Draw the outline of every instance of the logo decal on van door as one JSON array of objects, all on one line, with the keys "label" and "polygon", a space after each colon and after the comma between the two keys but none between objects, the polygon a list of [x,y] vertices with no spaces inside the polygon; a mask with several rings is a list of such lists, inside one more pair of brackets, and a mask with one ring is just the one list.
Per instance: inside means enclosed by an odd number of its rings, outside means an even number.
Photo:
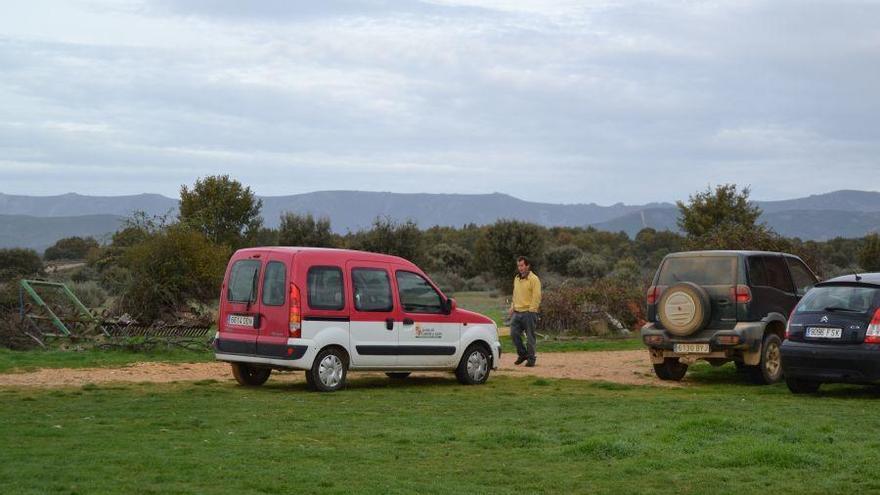
[{"label": "logo decal on van door", "polygon": [[416,324],[414,334],[415,338],[430,339],[442,339],[443,333],[435,328],[429,327],[423,327],[419,324]]}]

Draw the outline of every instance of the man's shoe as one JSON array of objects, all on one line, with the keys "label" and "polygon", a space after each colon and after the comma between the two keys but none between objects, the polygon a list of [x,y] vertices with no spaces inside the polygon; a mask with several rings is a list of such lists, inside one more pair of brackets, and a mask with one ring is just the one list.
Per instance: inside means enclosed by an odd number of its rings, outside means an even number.
[{"label": "man's shoe", "polygon": [[526,365],[526,367],[535,367],[536,362],[535,361],[534,359],[529,359]]},{"label": "man's shoe", "polygon": [[514,363],[515,365],[519,365],[526,361],[527,359],[527,357],[518,357],[518,358]]}]

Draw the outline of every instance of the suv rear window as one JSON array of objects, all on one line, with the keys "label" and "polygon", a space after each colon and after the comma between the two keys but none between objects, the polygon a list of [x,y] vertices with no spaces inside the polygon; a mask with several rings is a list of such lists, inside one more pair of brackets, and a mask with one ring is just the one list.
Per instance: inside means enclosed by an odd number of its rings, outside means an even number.
[{"label": "suv rear window", "polygon": [[657,285],[670,286],[680,282],[689,282],[701,285],[735,285],[736,279],[736,257],[725,256],[713,257],[704,257],[677,257],[667,258],[662,267]]},{"label": "suv rear window", "polygon": [[849,310],[854,312],[865,313],[874,307],[879,292],[877,288],[852,286],[824,286],[814,288],[805,296],[797,307],[797,312],[823,312],[831,308],[839,310]]},{"label": "suv rear window", "polygon": [[261,263],[259,260],[239,260],[234,263],[231,270],[227,294],[227,300],[231,302],[240,302],[244,303],[256,301],[256,293],[257,285]]}]

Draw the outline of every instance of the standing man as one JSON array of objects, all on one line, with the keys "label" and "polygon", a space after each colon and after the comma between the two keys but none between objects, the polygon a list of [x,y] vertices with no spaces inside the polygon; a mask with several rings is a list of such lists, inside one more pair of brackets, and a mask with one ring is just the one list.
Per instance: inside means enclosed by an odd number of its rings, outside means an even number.
[{"label": "standing man", "polygon": [[[535,367],[536,355],[536,343],[535,332],[541,300],[541,283],[538,277],[531,270],[530,261],[521,255],[517,260],[517,274],[514,279],[513,296],[509,314],[511,318],[511,336],[518,353],[518,358],[514,364],[519,365],[527,361],[526,367]],[[527,346],[523,345],[523,332],[526,336]]]}]

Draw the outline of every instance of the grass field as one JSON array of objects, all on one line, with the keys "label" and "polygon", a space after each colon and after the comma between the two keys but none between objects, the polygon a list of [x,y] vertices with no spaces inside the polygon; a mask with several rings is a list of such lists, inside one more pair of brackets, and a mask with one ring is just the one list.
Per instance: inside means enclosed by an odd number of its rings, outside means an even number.
[{"label": "grass field", "polygon": [[507,325],[504,321],[509,305],[508,299],[503,296],[494,296],[489,292],[458,292],[453,295],[458,307],[480,313],[494,320],[499,327]]},{"label": "grass field", "polygon": [[486,386],[466,387],[447,379],[425,377],[394,383],[382,378],[356,377],[350,389],[336,394],[309,393],[300,385],[270,383],[261,389],[247,389],[212,381],[156,385],[87,386],[56,390],[0,389],[0,485],[6,493],[463,493],[864,493],[880,489],[875,467],[880,441],[872,433],[880,420],[874,412],[877,390],[835,387],[817,397],[792,396],[783,386],[745,386],[730,366],[720,369],[698,366],[695,376],[700,385],[678,390],[546,379],[493,377]]},{"label": "grass field", "polygon": [[91,350],[79,351],[45,350],[14,351],[0,348],[0,373],[29,371],[41,368],[77,368],[122,366],[136,362],[148,361],[153,362],[201,362],[213,360],[213,354],[207,350],[199,352],[180,349],[174,349],[139,353],[123,351]]}]

